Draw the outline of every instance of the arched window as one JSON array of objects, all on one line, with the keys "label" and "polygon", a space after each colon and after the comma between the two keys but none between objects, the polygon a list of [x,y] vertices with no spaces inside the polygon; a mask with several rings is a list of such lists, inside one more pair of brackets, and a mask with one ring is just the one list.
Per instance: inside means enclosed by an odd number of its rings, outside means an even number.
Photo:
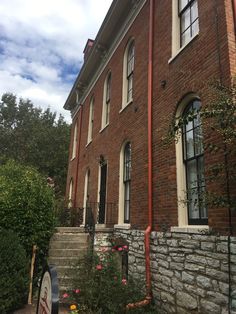
[{"label": "arched window", "polygon": [[77,121],[74,126],[73,141],[72,152],[71,159],[74,159],[76,156],[77,140]]},{"label": "arched window", "polygon": [[92,133],[93,129],[94,115],[94,97],[92,97],[90,101],[89,116],[88,132],[87,143],[88,145],[92,140]]},{"label": "arched window", "polygon": [[122,107],[124,107],[130,103],[133,99],[133,87],[134,73],[135,53],[135,48],[134,39],[130,40],[125,50],[123,64],[123,92]]},{"label": "arched window", "polygon": [[109,123],[110,108],[111,96],[111,72],[109,72],[106,78],[104,85],[103,102],[102,119],[102,129],[108,125]]},{"label": "arched window", "polygon": [[193,225],[198,224],[207,224],[207,211],[205,201],[205,188],[204,165],[204,156],[203,141],[202,128],[199,110],[200,110],[200,100],[193,100],[188,104],[183,113],[183,117],[187,117],[186,118],[188,122],[183,126],[182,132],[183,154],[183,161],[185,169],[186,183],[186,191],[188,214],[188,223]]},{"label": "arched window", "polygon": [[87,169],[85,176],[84,187],[84,193],[83,206],[84,210],[83,215],[83,225],[85,225],[86,221],[86,210],[89,205],[89,201],[90,187],[90,169]]},{"label": "arched window", "polygon": [[129,223],[130,221],[130,210],[131,188],[131,143],[126,141],[122,147],[120,155],[120,182],[119,203],[119,219],[118,223],[120,224]]}]

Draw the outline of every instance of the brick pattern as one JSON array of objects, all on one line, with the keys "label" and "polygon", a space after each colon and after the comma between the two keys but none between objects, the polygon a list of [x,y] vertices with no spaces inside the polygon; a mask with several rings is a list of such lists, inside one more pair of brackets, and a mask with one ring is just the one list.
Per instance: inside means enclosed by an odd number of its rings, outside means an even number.
[{"label": "brick pattern", "polygon": [[[108,164],[107,191],[107,202],[118,204],[119,196],[119,157],[122,144],[127,140],[131,141],[132,149],[131,215],[131,222],[132,228],[145,228],[147,221],[147,167],[148,163],[147,146],[147,83],[149,2],[147,2],[121,42],[99,79],[83,104],[83,113],[81,139],[79,154],[75,159],[69,162],[67,186],[67,196],[70,178],[77,179],[76,169],[79,161],[76,206],[81,206],[83,202],[84,181],[86,171],[90,167],[90,179],[89,198],[90,202],[97,202],[99,193],[98,180],[99,159],[102,154]],[[200,28],[199,35],[173,60],[169,62],[171,57],[172,29],[171,17],[172,13],[172,6],[171,1],[161,0],[155,2],[154,39],[153,116],[153,196],[154,228],[160,231],[164,227],[177,226],[178,222],[176,178],[176,161],[174,144],[166,149],[162,144],[162,139],[174,113],[183,96],[190,92],[194,92],[200,96],[203,105],[208,102],[209,92],[209,82],[213,80],[220,80],[229,85],[231,76],[236,75],[235,46],[231,0],[209,1],[199,0],[199,22]],[[134,98],[133,102],[121,112],[123,56],[128,39],[133,36],[135,41]],[[102,113],[103,85],[108,71],[111,71],[111,105],[109,126],[100,132]],[[228,234],[228,212],[223,208],[209,208],[209,226],[223,234]],[[94,120],[92,141],[86,148],[87,140],[90,98],[94,95],[95,99],[94,108]],[[206,154],[206,165],[213,163],[215,156]],[[118,211],[112,213],[114,225],[118,220]],[[80,111],[73,119],[73,126],[79,118]],[[205,133],[205,139],[211,139],[206,128]],[[165,89],[161,86],[161,81],[166,81]],[[70,149],[71,153],[73,138],[72,131]],[[223,156],[218,156],[218,161]]]}]

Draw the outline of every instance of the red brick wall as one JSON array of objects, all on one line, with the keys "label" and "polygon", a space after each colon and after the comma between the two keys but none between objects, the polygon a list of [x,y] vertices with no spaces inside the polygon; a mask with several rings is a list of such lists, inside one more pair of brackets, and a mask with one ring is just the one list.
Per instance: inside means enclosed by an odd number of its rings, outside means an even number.
[{"label": "red brick wall", "polygon": [[[79,155],[79,167],[76,205],[80,207],[83,203],[84,180],[87,168],[90,167],[90,201],[97,202],[99,157],[102,154],[108,162],[107,197],[107,202],[118,203],[119,191],[119,165],[120,149],[125,140],[130,140],[132,147],[131,220],[132,227],[144,228],[147,224],[147,80],[149,3],[148,1],[127,33],[85,101],[83,105],[83,114],[81,140],[81,145]],[[235,42],[233,28],[231,1],[227,0],[209,1],[199,0],[199,34],[175,59],[168,63],[171,56],[172,26],[172,1],[160,0],[155,2],[154,40],[153,117],[153,195],[154,227],[159,230],[163,225],[178,226],[177,203],[175,144],[165,149],[162,144],[162,138],[165,134],[166,126],[175,112],[178,104],[183,96],[191,91],[197,93],[201,99],[203,107],[207,100],[209,81],[222,79],[222,82],[228,84],[231,76],[235,71]],[[134,101],[120,113],[122,98],[122,82],[123,56],[126,44],[131,36],[135,39]],[[101,132],[101,122],[104,80],[110,69],[112,74],[110,122],[108,127]],[[209,210],[209,225],[219,230],[227,224],[227,214],[218,208],[218,213]],[[93,94],[95,98],[94,107],[94,119],[92,141],[86,148],[89,116],[89,103]],[[71,177],[76,177],[77,157],[69,163],[68,178],[68,185]],[[113,223],[117,223],[117,211],[113,217]],[[161,85],[162,80],[166,81],[165,89]],[[211,162],[211,156],[206,156],[207,162]],[[73,142],[73,133],[70,141]]]}]

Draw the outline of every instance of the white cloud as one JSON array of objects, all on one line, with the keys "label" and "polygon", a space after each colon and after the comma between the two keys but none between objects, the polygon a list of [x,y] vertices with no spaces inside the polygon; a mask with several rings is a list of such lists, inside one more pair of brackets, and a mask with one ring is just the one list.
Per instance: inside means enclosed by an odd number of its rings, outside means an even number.
[{"label": "white cloud", "polygon": [[112,1],[111,0],[41,0],[0,0],[0,94],[7,92],[13,92],[19,96],[31,99],[35,105],[39,105],[44,108],[50,105],[51,109],[61,113],[69,120],[69,113],[63,110],[63,106],[78,71],[81,66],[83,58],[82,52],[88,38],[95,38],[99,28]]}]

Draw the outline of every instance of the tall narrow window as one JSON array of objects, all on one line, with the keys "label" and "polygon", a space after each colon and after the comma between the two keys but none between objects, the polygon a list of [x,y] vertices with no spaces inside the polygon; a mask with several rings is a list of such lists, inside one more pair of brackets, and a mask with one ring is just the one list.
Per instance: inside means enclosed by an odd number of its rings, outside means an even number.
[{"label": "tall narrow window", "polygon": [[74,159],[76,157],[77,141],[77,121],[74,126],[73,141],[72,152],[71,159]]},{"label": "tall narrow window", "polygon": [[88,145],[92,140],[92,133],[93,129],[94,115],[94,97],[92,97],[90,101],[89,118],[88,132],[87,143]]},{"label": "tall narrow window", "polygon": [[178,9],[180,22],[180,47],[184,46],[185,44],[189,42],[191,38],[195,36],[199,31],[199,26],[198,5],[198,1],[196,0],[179,0],[179,5]]},{"label": "tall narrow window", "polygon": [[84,193],[83,206],[84,210],[83,215],[83,225],[87,224],[86,223],[87,208],[88,208],[90,204],[89,203],[90,186],[90,170],[89,168],[86,172],[84,186]]},{"label": "tall narrow window", "polygon": [[127,46],[124,54],[123,67],[123,82],[122,103],[122,107],[124,107],[128,104],[133,100],[133,89],[134,73],[135,53],[135,48],[134,39],[130,40]]},{"label": "tall narrow window", "polygon": [[130,221],[130,197],[131,177],[131,145],[129,141],[125,146],[124,149],[124,168],[123,173],[124,193],[124,221],[125,223],[129,223]]},{"label": "tall narrow window", "polygon": [[[184,126],[182,132],[183,154],[183,160],[185,167],[187,200],[188,216],[188,222],[190,225],[203,224],[207,224],[208,220],[208,215],[206,206],[205,201],[205,188],[204,165],[204,158],[203,139],[201,122],[199,110],[200,110],[200,100],[195,100],[190,102],[183,113],[183,116],[186,116],[188,122]],[[192,119],[187,118],[191,115],[194,118]]]},{"label": "tall narrow window", "polygon": [[102,118],[102,129],[109,124],[110,109],[111,95],[111,73],[110,71],[106,78],[104,85],[103,103]]},{"label": "tall narrow window", "polygon": [[134,64],[134,43],[132,42],[130,46],[129,46],[127,58],[127,102],[129,102],[133,97],[133,82]]},{"label": "tall narrow window", "polygon": [[72,198],[73,190],[73,181],[71,178],[69,186],[68,202],[68,208],[71,208],[73,204]]}]

